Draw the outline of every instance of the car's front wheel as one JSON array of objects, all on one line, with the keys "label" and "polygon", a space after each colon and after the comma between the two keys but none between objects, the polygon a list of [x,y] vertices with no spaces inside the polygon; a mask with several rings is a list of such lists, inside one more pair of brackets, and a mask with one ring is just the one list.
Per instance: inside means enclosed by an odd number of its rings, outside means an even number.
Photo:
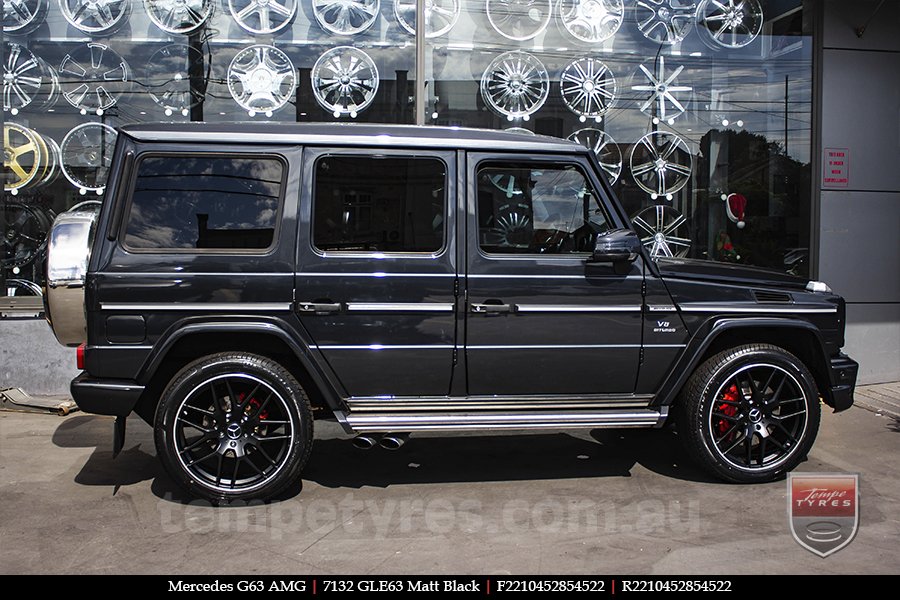
[{"label": "car's front wheel", "polygon": [[781,348],[766,344],[750,344],[729,349],[711,357],[694,372],[677,401],[678,434],[690,456],[710,472],[725,480],[744,483],[769,481],[778,478],[801,462],[812,447],[819,426],[820,410],[817,387],[808,369],[797,357]]},{"label": "car's front wheel", "polygon": [[191,494],[219,503],[236,500],[269,499],[298,478],[311,450],[313,435],[312,417],[308,399],[303,389],[288,370],[269,358],[246,353],[222,353],[200,359],[188,365],[175,376],[163,393],[156,415],[155,436],[157,451],[169,474]]}]

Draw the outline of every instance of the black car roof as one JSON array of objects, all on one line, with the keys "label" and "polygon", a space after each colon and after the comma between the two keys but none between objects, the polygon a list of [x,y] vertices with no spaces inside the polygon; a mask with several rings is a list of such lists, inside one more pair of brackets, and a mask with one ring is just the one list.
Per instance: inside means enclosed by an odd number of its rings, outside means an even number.
[{"label": "black car roof", "polygon": [[471,150],[525,150],[533,152],[587,152],[587,149],[576,143],[558,138],[495,130],[451,127],[346,123],[194,123],[144,123],[123,126],[120,131],[137,141],[170,142],[197,142],[326,145],[377,146],[466,149]]}]

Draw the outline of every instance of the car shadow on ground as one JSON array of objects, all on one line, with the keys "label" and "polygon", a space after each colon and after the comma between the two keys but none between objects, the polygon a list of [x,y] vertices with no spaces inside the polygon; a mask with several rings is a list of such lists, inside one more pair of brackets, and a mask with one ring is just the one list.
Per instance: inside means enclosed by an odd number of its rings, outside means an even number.
[{"label": "car shadow on ground", "polygon": [[[378,448],[365,451],[356,449],[347,437],[317,439],[302,479],[329,488],[355,488],[413,484],[551,480],[586,478],[630,477],[636,465],[669,478],[704,483],[716,481],[694,466],[683,453],[673,428],[659,430],[631,429],[598,429],[579,435],[558,432],[496,435],[414,436],[397,451]],[[95,448],[73,480],[76,484],[90,486],[112,486],[114,493],[121,487],[150,480],[152,493],[162,499],[178,503],[193,502],[193,498],[182,491],[166,473],[157,459],[149,428],[136,418],[129,419],[130,436],[118,457],[112,457],[112,418],[77,414],[63,421],[53,433],[53,444],[65,448]],[[303,488],[299,480],[274,501],[295,497]]]}]

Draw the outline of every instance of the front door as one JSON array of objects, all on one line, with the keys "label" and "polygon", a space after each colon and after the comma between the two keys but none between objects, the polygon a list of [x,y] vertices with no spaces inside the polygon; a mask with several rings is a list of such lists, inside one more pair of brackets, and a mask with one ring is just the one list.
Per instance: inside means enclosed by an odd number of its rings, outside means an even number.
[{"label": "front door", "polygon": [[590,164],[573,158],[562,163],[558,157],[468,154],[468,211],[466,280],[467,304],[465,351],[470,395],[561,395],[629,394],[634,392],[641,346],[642,290],[643,266],[639,257],[624,273],[609,265],[587,265],[595,233],[623,225],[605,203]]}]

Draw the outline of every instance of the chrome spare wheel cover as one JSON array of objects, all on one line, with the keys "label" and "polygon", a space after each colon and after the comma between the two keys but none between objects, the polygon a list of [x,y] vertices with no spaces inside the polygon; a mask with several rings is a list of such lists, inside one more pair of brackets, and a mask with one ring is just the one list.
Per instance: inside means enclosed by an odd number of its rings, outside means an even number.
[{"label": "chrome spare wheel cover", "polygon": [[90,191],[102,194],[105,188],[113,156],[117,133],[110,125],[92,122],[78,125],[68,132],[63,139],[61,146],[62,167],[64,176],[84,193]]},{"label": "chrome spare wheel cover", "polygon": [[605,41],[613,36],[620,28],[624,19],[624,5],[623,0],[559,0],[559,15],[565,29],[576,38],[582,41],[590,43],[597,43]]},{"label": "chrome spare wheel cover", "polygon": [[269,45],[254,45],[243,49],[235,55],[228,69],[227,79],[229,90],[236,103],[252,115],[261,112],[270,117],[272,112],[281,108],[288,102],[295,88],[296,80],[294,65],[283,51]]},{"label": "chrome spare wheel cover", "polygon": [[[455,25],[459,17],[461,10],[460,0],[425,0],[425,22],[426,38],[434,38],[448,33]],[[416,20],[416,0],[394,0],[394,14],[400,25],[410,34],[415,34]]]},{"label": "chrome spare wheel cover", "polygon": [[131,0],[58,0],[64,18],[70,25],[83,32],[94,35],[111,33],[123,24],[127,19],[131,9]]},{"label": "chrome spare wheel cover", "polygon": [[120,95],[126,91],[131,83],[130,68],[121,56],[104,44],[93,42],[77,48],[65,56],[60,65],[59,72],[64,98],[74,107],[86,112],[94,112],[99,115],[117,103]]},{"label": "chrome spare wheel cover", "polygon": [[623,164],[622,154],[618,146],[611,136],[600,130],[592,128],[584,128],[573,133],[567,138],[593,151],[606,175],[609,184],[613,185],[618,179],[621,173]]},{"label": "chrome spare wheel cover", "polygon": [[676,134],[659,131],[644,135],[632,148],[630,159],[630,169],[635,182],[654,199],[661,197],[671,200],[673,194],[682,189],[688,182],[692,172],[692,156],[684,140]]},{"label": "chrome spare wheel cover", "polygon": [[487,104],[498,113],[510,120],[521,118],[528,120],[533,113],[540,109],[548,97],[550,85],[549,76],[545,66],[537,57],[522,51],[512,51],[500,55],[491,62],[482,75],[480,87],[482,97]]},{"label": "chrome spare wheel cover", "polygon": [[290,24],[297,12],[297,0],[227,0],[230,13],[239,26],[249,33],[256,35],[263,35],[276,33],[284,29]]},{"label": "chrome spare wheel cover", "polygon": [[[204,69],[204,58],[201,51],[185,44],[170,44],[156,51],[149,59],[147,80],[150,84],[150,98],[164,110],[167,117],[177,113],[188,117],[190,109],[204,102],[204,92],[191,85],[191,71]],[[205,89],[205,78],[201,87]]]},{"label": "chrome spare wheel cover", "polygon": [[755,40],[762,30],[764,19],[762,8],[758,0],[728,0],[712,1],[704,0],[697,9],[696,16],[698,31],[703,40],[714,47],[733,48],[740,48],[748,45]]},{"label": "chrome spare wheel cover", "polygon": [[188,34],[202,27],[209,19],[213,10],[213,0],[143,0],[147,14],[153,23],[164,32],[175,34]]},{"label": "chrome spare wheel cover", "polygon": [[551,0],[486,0],[486,12],[491,26],[501,35],[508,39],[516,41],[524,41],[534,38],[545,30],[549,24],[552,12]]},{"label": "chrome spare wheel cover", "polygon": [[320,56],[313,67],[311,74],[312,87],[317,102],[337,118],[345,115],[354,118],[374,101],[380,83],[378,70],[370,56],[360,49],[348,46],[341,46],[327,51]]},{"label": "chrome spare wheel cover", "polygon": [[355,35],[366,31],[374,24],[378,17],[380,9],[380,0],[312,0],[313,12],[318,23],[326,31],[338,35]]},{"label": "chrome spare wheel cover", "polygon": [[616,99],[617,89],[617,82],[611,70],[601,61],[591,57],[584,57],[572,61],[563,68],[560,80],[560,91],[563,101],[570,110],[581,117],[582,123],[588,118],[600,119],[612,106]]},{"label": "chrome spare wheel cover", "polygon": [[652,258],[665,257],[683,257],[687,255],[691,246],[691,241],[687,219],[677,210],[669,206],[661,205],[655,205],[642,210],[632,218],[632,222],[645,248],[647,248]]}]

